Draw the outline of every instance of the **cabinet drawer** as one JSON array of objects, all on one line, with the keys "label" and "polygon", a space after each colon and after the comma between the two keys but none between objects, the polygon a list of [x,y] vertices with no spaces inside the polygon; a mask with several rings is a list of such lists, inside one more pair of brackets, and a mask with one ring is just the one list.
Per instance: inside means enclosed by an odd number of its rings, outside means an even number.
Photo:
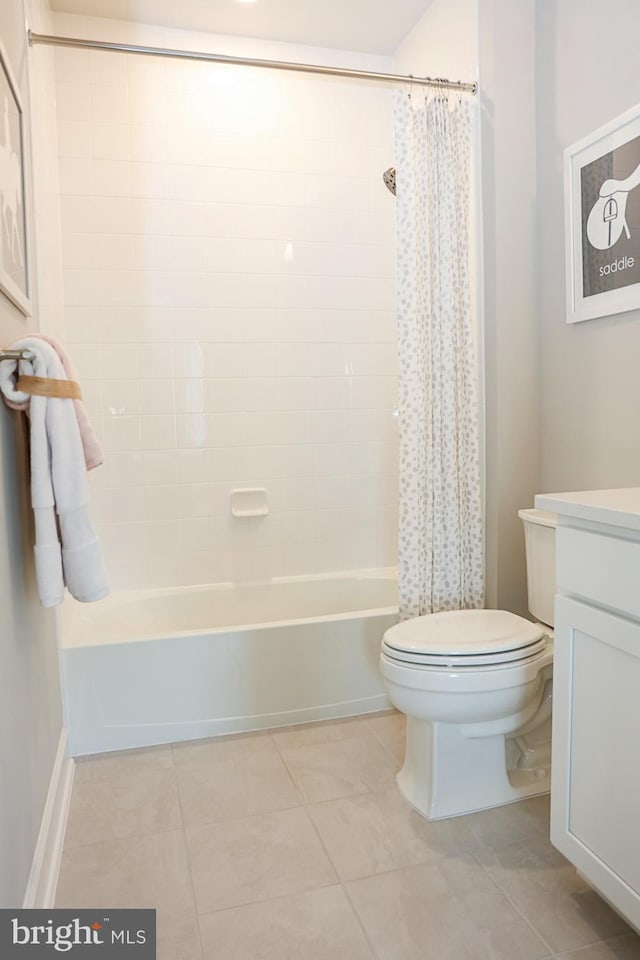
[{"label": "cabinet drawer", "polygon": [[640,542],[573,528],[559,526],[557,530],[556,550],[557,564],[557,592],[582,597],[590,603],[611,608],[640,620]]}]

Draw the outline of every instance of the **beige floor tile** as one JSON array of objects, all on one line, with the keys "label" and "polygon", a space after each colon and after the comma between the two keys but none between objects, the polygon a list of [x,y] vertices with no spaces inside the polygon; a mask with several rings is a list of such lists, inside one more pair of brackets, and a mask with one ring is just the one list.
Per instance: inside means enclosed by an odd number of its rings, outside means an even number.
[{"label": "beige floor tile", "polygon": [[465,821],[480,845],[495,849],[506,845],[533,837],[542,837],[548,842],[550,829],[550,796],[546,794],[472,814],[465,817]]},{"label": "beige floor tile", "polygon": [[640,960],[640,938],[635,932],[591,945],[570,953],[556,954],[556,960]]},{"label": "beige floor tile", "polygon": [[538,836],[491,851],[480,848],[476,854],[493,879],[556,954],[569,951],[628,931],[628,926],[577,874],[572,865],[554,849],[546,837]]},{"label": "beige floor tile", "polygon": [[464,818],[430,822],[414,811],[399,794],[396,787],[382,792],[310,805],[307,809],[342,880],[349,880],[435,859],[472,847],[475,842],[464,822]]},{"label": "beige floor tile", "polygon": [[296,725],[272,732],[273,738],[278,747],[283,750],[298,747],[310,746],[318,744],[335,742],[360,736],[367,732],[367,717],[353,717],[347,719]]},{"label": "beige floor tile", "polygon": [[302,798],[276,750],[262,754],[257,752],[244,755],[237,759],[217,760],[208,758],[177,765],[175,769],[183,817],[185,825],[210,823],[295,807],[302,805]]},{"label": "beige floor tile", "polygon": [[176,917],[166,916],[164,912],[160,911],[157,916],[157,955],[156,960],[203,960],[199,926],[197,917],[193,916],[185,917]]},{"label": "beige floor tile", "polygon": [[68,850],[63,853],[56,906],[76,908],[108,906],[126,908],[139,907],[156,908],[163,917],[188,918],[196,914],[183,831],[172,832],[124,840],[110,840]]},{"label": "beige floor tile", "polygon": [[222,911],[200,917],[205,960],[308,960],[374,960],[358,920],[341,887],[329,887],[323,889],[284,898]]},{"label": "beige floor tile", "polygon": [[277,753],[274,741],[269,732],[262,732],[210,738],[201,740],[176,743],[172,745],[173,761],[176,767],[185,764],[213,761],[232,760],[238,760],[257,755],[273,754]]},{"label": "beige floor tile", "polygon": [[395,783],[396,765],[393,759],[375,737],[368,735],[334,742],[282,749],[281,754],[295,782],[306,802],[317,802],[384,789]]},{"label": "beige floor tile", "polygon": [[186,829],[189,857],[199,914],[251,902],[264,900],[335,884],[336,876],[305,810],[299,808],[204,826],[193,826]]},{"label": "beige floor tile", "polygon": [[166,769],[173,766],[171,746],[161,746],[96,755],[77,759],[75,763],[74,785],[85,781],[124,776],[137,776],[141,771]]},{"label": "beige floor tile", "polygon": [[393,756],[399,769],[405,759],[406,733],[406,716],[396,711],[391,714],[384,714],[378,717],[372,717],[366,721],[366,728],[368,732],[372,733]]},{"label": "beige floor tile", "polygon": [[162,832],[180,828],[181,820],[173,766],[168,769],[141,769],[136,772],[107,779],[88,779],[74,784],[65,842],[66,849],[111,838],[118,839]]},{"label": "beige floor tile", "polygon": [[551,955],[549,950],[495,887],[473,857],[461,854],[457,857],[412,867],[349,883],[347,889],[380,960],[509,960],[540,960]]}]

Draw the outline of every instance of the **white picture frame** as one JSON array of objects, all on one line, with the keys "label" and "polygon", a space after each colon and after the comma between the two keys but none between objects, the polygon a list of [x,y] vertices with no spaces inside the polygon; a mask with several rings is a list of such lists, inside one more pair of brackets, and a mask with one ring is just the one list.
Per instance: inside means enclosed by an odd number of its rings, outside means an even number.
[{"label": "white picture frame", "polygon": [[567,324],[613,315],[640,308],[640,104],[564,150],[565,185],[566,283]]},{"label": "white picture frame", "polygon": [[27,202],[25,178],[25,158],[24,113],[18,86],[11,70],[5,49],[0,42],[0,291],[28,317],[32,314],[30,296],[30,274],[28,258],[27,223]]}]

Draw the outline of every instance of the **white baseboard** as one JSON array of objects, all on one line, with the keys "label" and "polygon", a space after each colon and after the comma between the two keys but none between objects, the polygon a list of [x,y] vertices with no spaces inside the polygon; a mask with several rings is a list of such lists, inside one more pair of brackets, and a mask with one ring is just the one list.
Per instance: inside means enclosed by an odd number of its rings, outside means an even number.
[{"label": "white baseboard", "polygon": [[29,877],[23,903],[24,908],[51,909],[54,905],[56,891],[73,782],[74,762],[68,753],[68,736],[66,728],[63,728],[60,738]]}]

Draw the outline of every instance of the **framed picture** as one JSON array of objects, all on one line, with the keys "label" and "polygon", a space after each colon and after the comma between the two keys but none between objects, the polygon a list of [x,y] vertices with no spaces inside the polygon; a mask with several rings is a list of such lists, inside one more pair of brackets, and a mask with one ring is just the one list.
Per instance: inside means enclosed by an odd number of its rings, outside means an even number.
[{"label": "framed picture", "polygon": [[566,277],[567,283],[567,323],[574,323],[640,308],[640,105],[632,109],[565,150]]},{"label": "framed picture", "polygon": [[11,72],[5,51],[0,44],[0,290],[27,316],[31,314],[27,247],[25,178],[24,159],[24,122],[22,105],[18,88]]}]

